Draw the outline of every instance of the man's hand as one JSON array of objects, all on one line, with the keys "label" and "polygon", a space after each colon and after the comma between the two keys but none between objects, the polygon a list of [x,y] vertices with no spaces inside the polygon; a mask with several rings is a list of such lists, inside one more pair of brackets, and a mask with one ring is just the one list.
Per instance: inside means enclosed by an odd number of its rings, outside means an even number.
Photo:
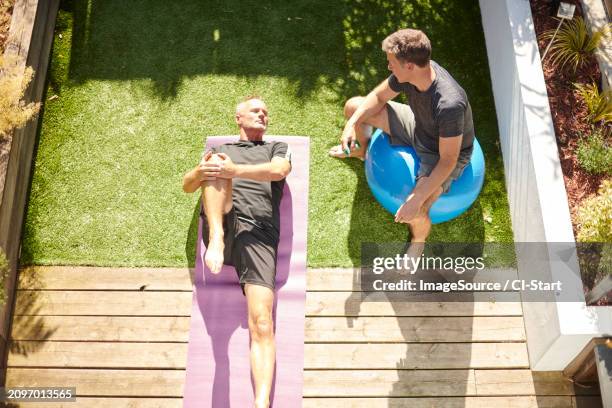
[{"label": "man's hand", "polygon": [[220,172],[219,168],[219,164],[215,160],[211,160],[213,156],[212,151],[206,152],[198,166],[198,176],[200,181],[214,181],[218,177]]},{"label": "man's hand", "polygon": [[219,173],[218,177],[229,179],[236,177],[238,172],[238,168],[236,164],[232,161],[230,157],[223,153],[218,153],[217,156],[221,160],[218,162],[219,166]]},{"label": "man's hand", "polygon": [[341,138],[341,144],[343,152],[351,151],[355,148],[356,136],[356,132],[355,127],[350,120],[346,123]]},{"label": "man's hand", "polygon": [[418,200],[412,193],[406,201],[402,204],[398,210],[395,215],[395,222],[407,223],[414,219],[418,214],[421,207],[424,204]]}]

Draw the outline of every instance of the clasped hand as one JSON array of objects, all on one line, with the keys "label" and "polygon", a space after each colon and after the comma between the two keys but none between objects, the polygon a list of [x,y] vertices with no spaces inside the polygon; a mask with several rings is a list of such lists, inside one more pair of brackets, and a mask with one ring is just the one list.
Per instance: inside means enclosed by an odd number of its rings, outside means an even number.
[{"label": "clasped hand", "polygon": [[416,199],[414,195],[411,195],[400,207],[397,211],[395,215],[395,222],[407,223],[416,218],[418,214],[422,204]]},{"label": "clasped hand", "polygon": [[199,164],[200,178],[203,181],[213,181],[217,178],[231,179],[231,178],[235,177],[237,168],[236,164],[232,161],[230,157],[223,153],[214,154],[209,150],[204,156]]}]

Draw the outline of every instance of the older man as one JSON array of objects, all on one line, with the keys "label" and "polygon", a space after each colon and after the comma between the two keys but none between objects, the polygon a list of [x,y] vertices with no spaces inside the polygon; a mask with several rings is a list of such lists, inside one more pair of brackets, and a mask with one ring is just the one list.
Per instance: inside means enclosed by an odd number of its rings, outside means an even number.
[{"label": "older man", "polygon": [[250,97],[236,107],[235,121],[239,127],[240,135],[238,142],[223,145],[213,151],[206,152],[198,165],[184,176],[183,190],[190,193],[201,188],[205,219],[203,237],[207,247],[204,261],[213,274],[220,273],[223,264],[234,265],[248,306],[248,321],[251,340],[251,370],[255,385],[255,404],[257,408],[269,406],[269,398],[275,366],[275,348],[272,311],[273,305],[277,254],[280,232],[280,219],[279,208],[285,180],[291,169],[289,148],[285,142],[266,142],[262,140],[268,125],[268,111],[264,102],[258,97]]},{"label": "older man", "polygon": [[[470,160],[473,147],[474,131],[471,108],[465,92],[446,70],[431,59],[431,43],[422,31],[411,29],[403,29],[392,34],[383,41],[382,48],[388,59],[388,69],[393,73],[365,97],[354,97],[348,100],[344,108],[347,119],[341,139],[341,144],[332,148],[329,153],[333,157],[363,157],[370,137],[370,126],[382,129],[390,136],[391,144],[413,146],[420,160],[420,165],[415,188],[395,215],[395,222],[408,223],[411,233],[411,242],[424,243],[431,230],[431,221],[428,214],[430,207],[441,194],[449,189],[452,181],[458,178]],[[406,94],[408,105],[390,101],[401,92]]]}]

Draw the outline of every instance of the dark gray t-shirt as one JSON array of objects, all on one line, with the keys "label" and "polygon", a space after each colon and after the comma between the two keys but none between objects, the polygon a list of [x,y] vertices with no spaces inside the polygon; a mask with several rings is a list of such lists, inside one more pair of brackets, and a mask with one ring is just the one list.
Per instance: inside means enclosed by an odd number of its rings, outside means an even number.
[{"label": "dark gray t-shirt", "polygon": [[474,130],[471,107],[465,92],[446,70],[439,65],[435,61],[431,61],[431,65],[435,71],[436,77],[427,91],[421,92],[413,85],[409,83],[400,83],[393,73],[388,79],[389,87],[396,92],[403,92],[407,95],[408,104],[415,115],[415,149],[419,155],[439,157],[439,138],[463,135],[461,150],[458,161],[465,163],[469,162],[473,148]]},{"label": "dark gray t-shirt", "polygon": [[[280,215],[279,211],[285,180],[275,181],[259,181],[242,178],[234,178],[232,186],[233,190],[233,203],[237,216],[273,227],[280,232]],[[226,153],[235,164],[252,164],[269,163],[273,157],[281,157],[291,161],[291,155],[288,145],[283,142],[249,141],[239,141],[232,143],[224,144],[216,148],[212,149],[213,153]]]}]

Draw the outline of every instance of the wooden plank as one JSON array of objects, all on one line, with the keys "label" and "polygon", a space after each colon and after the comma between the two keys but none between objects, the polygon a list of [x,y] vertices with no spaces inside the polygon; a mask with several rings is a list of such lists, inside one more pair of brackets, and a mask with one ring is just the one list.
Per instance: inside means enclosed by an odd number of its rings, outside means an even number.
[{"label": "wooden plank", "polygon": [[142,290],[167,290],[192,291],[192,271],[187,268],[119,268],[85,267],[47,266],[32,266],[21,270],[19,276],[19,289],[74,290]]},{"label": "wooden plank", "polygon": [[354,319],[348,319],[344,317],[318,317],[306,319],[305,332],[305,342],[456,342],[525,341],[524,325],[522,317],[390,317],[362,317]]},{"label": "wooden plank", "polygon": [[573,404],[572,408],[608,408],[604,407],[602,399],[600,397],[588,396],[577,396],[573,398]]},{"label": "wooden plank", "polygon": [[462,396],[495,396],[512,395],[517,396],[542,395],[574,395],[572,383],[559,372],[532,373],[529,369],[513,369],[509,370],[345,370],[307,370],[304,374],[304,397],[389,397]]},{"label": "wooden plank", "polygon": [[9,348],[8,367],[64,367],[87,368],[137,368],[184,369],[186,365],[187,343],[118,343],[110,342],[106,343],[98,342],[43,342],[20,341],[12,342]]},{"label": "wooden plank", "polygon": [[119,407],[124,408],[183,408],[183,403],[182,398],[84,398],[80,397],[74,402],[54,403],[51,406],[49,402],[42,402],[38,403],[30,402],[17,405],[18,408],[104,408],[115,408]]},{"label": "wooden plank", "polygon": [[444,344],[435,343],[431,344],[305,344],[305,369],[457,369],[480,368],[529,368],[526,346],[524,343],[464,343]]},{"label": "wooden plank", "polygon": [[11,334],[11,340],[82,341],[109,341],[188,342],[189,332],[190,317],[133,317],[111,316],[15,316]]},{"label": "wooden plank", "polygon": [[562,396],[540,397],[530,396],[518,397],[510,396],[508,397],[447,397],[425,398],[305,398],[303,404],[303,408],[403,408],[407,407],[414,408],[525,408],[577,408],[572,405],[572,397]]},{"label": "wooden plank", "polygon": [[304,374],[304,397],[404,397],[437,396],[441,395],[450,396],[476,395],[476,387],[473,370],[355,370],[348,371],[328,370],[306,370]]},{"label": "wooden plank", "polygon": [[[191,293],[155,292],[75,291],[18,291],[15,314],[20,315],[170,315],[190,316]],[[308,292],[307,297],[306,312],[307,316],[462,316],[521,315],[521,306],[519,302],[478,302],[474,303],[460,302],[362,302],[360,295],[343,292]]]},{"label": "wooden plank", "polygon": [[[311,291],[361,291],[360,277],[361,273],[360,268],[318,268],[316,269],[309,269],[307,275],[307,288]],[[508,279],[517,279],[517,270],[509,268],[488,268],[473,274],[473,282],[504,282]],[[448,271],[445,275],[448,279],[457,280],[458,278],[467,279],[468,273],[464,275],[459,275],[452,271]],[[419,275],[415,274],[412,279],[416,279]]]},{"label": "wooden plank", "polygon": [[516,295],[516,301],[509,302],[407,302],[400,300],[388,302],[363,300],[360,293],[350,292],[307,292],[306,316],[522,316],[522,310],[519,295]]},{"label": "wooden plank", "polygon": [[[529,370],[475,370],[475,376],[479,395],[496,395],[502,393],[508,395],[575,395],[573,383],[560,372],[533,372]],[[597,390],[591,390],[590,394],[597,394]]]},{"label": "wooden plank", "polygon": [[89,369],[51,369],[29,368],[8,368],[7,373],[7,387],[55,387],[59,386],[76,387],[78,396],[108,396],[125,397],[136,396],[159,397],[182,397],[185,378],[185,370],[135,370]]},{"label": "wooden plank", "polygon": [[15,315],[116,315],[133,316],[137,315],[144,316],[191,316],[192,293],[186,292],[149,292],[77,291],[20,291],[17,294],[15,310]]}]

